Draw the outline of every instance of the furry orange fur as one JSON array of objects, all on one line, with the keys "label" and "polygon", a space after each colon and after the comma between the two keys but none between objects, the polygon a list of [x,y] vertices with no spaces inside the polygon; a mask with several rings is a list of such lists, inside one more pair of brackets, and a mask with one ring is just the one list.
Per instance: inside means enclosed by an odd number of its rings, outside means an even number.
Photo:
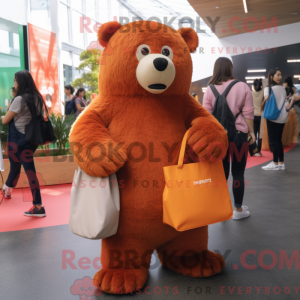
[{"label": "furry orange fur", "polygon": [[[221,255],[212,252],[207,249],[208,237],[208,226],[183,232],[179,232],[162,222],[162,194],[164,187],[163,167],[173,164],[178,158],[179,147],[186,130],[190,128],[188,144],[199,158],[208,159],[207,148],[211,143],[220,142],[227,149],[228,145],[227,134],[218,121],[199,104],[189,93],[192,74],[192,62],[190,53],[198,47],[198,37],[194,30],[181,29],[177,32],[166,26],[155,22],[143,21],[122,26],[116,22],[109,22],[100,27],[98,37],[100,44],[107,47],[103,52],[105,63],[100,66],[99,81],[100,94],[79,117],[73,126],[70,136],[70,145],[77,164],[90,176],[105,177],[116,172],[118,181],[123,183],[120,188],[121,204],[119,226],[116,235],[102,240],[102,248],[101,255],[102,269],[94,275],[94,284],[107,293],[130,293],[143,287],[147,279],[152,251],[156,250],[163,265],[179,273],[194,277],[210,276],[221,271],[225,264]],[[153,94],[142,88],[137,80],[136,71],[139,62],[136,56],[136,49],[142,44],[147,44],[151,49],[151,54],[160,52],[163,46],[167,45],[172,48],[174,54],[173,61],[176,71],[176,76],[170,87],[161,94]],[[222,152],[220,147],[215,147],[212,153],[214,157],[221,159]],[[188,267],[189,261],[198,262],[198,267],[193,269]],[[176,253],[172,260],[166,259],[174,250]],[[186,259],[187,264],[182,264],[182,259]]]}]

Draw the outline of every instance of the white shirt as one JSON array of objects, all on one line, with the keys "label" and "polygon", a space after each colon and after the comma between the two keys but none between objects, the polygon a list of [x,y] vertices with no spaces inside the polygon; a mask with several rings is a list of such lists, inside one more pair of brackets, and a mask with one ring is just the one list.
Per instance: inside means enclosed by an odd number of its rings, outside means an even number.
[{"label": "white shirt", "polygon": [[[286,96],[286,91],[284,87],[280,85],[276,85],[272,87],[272,88],[276,101],[278,109],[280,109],[282,108],[281,112],[276,120],[269,120],[276,123],[286,123],[287,121],[288,113],[285,108]],[[269,94],[269,87],[265,87],[264,92],[264,96],[268,96]]]}]

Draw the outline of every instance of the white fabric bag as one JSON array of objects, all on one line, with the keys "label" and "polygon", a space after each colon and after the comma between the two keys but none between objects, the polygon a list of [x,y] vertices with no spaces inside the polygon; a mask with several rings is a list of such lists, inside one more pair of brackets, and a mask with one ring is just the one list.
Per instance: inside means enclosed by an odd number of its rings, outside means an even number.
[{"label": "white fabric bag", "polygon": [[69,225],[72,232],[79,236],[90,239],[102,239],[116,234],[118,228],[120,205],[120,199],[118,183],[116,174],[113,174],[105,178],[93,177],[86,174],[79,168],[75,173],[71,190],[71,200]]}]

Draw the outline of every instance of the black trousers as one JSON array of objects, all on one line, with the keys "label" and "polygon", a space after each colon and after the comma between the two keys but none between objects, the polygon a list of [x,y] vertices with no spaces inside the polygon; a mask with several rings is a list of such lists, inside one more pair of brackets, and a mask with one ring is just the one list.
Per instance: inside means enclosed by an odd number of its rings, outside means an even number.
[{"label": "black trousers", "polygon": [[272,149],[273,155],[273,161],[277,163],[278,162],[284,162],[284,154],[282,142],[282,136],[285,124],[286,123],[276,123],[269,120],[267,120],[268,136],[270,148]]},{"label": "black trousers", "polygon": [[260,130],[261,120],[261,116],[254,116],[254,132],[257,142],[257,147],[259,152],[261,152],[262,138],[260,136]]},{"label": "black trousers", "polygon": [[223,164],[226,180],[228,180],[230,168],[230,161],[232,161],[232,171],[233,181],[232,185],[235,207],[239,208],[242,206],[244,194],[245,186],[244,176],[247,159],[249,148],[249,144],[247,140],[247,134],[240,132],[238,135],[238,140],[234,143],[230,143],[230,145],[226,155],[223,160]]}]

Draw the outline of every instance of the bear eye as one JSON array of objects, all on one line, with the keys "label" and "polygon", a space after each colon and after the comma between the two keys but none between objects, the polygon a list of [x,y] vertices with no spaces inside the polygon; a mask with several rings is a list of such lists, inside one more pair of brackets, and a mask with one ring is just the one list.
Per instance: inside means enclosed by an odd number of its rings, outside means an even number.
[{"label": "bear eye", "polygon": [[168,46],[163,46],[161,50],[161,54],[168,57],[169,59],[173,60],[173,53],[172,49]]},{"label": "bear eye", "polygon": [[150,54],[151,52],[150,47],[148,45],[144,44],[143,44],[138,47],[136,52],[136,56],[139,61],[144,57]]},{"label": "bear eye", "polygon": [[169,49],[165,48],[162,49],[162,54],[166,56],[169,56],[170,52]]},{"label": "bear eye", "polygon": [[149,53],[149,49],[146,47],[145,47],[141,49],[141,53],[144,55],[148,55]]}]

